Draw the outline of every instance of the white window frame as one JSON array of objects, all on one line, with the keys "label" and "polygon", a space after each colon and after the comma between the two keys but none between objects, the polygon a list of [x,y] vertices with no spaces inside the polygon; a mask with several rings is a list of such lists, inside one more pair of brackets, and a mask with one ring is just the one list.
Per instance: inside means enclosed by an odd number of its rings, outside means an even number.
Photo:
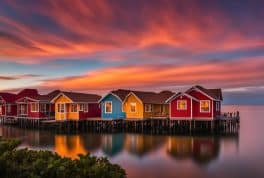
[{"label": "white window frame", "polygon": [[[211,111],[211,100],[200,100],[200,104],[199,102],[200,106],[200,113],[210,113]],[[202,111],[201,103],[203,102],[209,102],[209,103],[208,107],[209,105],[209,110],[207,111]]]},{"label": "white window frame", "polygon": [[6,113],[11,113],[12,109],[11,108],[11,104],[7,104],[7,106],[6,104],[7,108],[6,111],[7,109]]},{"label": "white window frame", "polygon": [[0,105],[0,113],[2,116],[2,109],[3,105],[1,103]]},{"label": "white window frame", "polygon": [[[112,105],[112,101],[105,101],[105,105],[104,110],[105,108],[105,113],[110,114],[112,113],[112,108],[113,110]],[[111,111],[109,112],[108,113],[106,109],[107,103],[110,103],[111,105]]]},{"label": "white window frame", "polygon": [[87,103],[85,104],[84,105],[84,110],[82,111],[86,112],[89,112],[89,104]]},{"label": "white window frame", "polygon": [[[78,111],[78,105],[76,103],[72,103],[71,106],[70,110],[72,114],[73,113],[77,113]],[[72,108],[75,108],[76,107],[76,111]]]},{"label": "white window frame", "polygon": [[[46,107],[47,107],[46,103],[40,103],[39,106],[39,110],[40,112],[44,112],[44,114],[47,110]],[[44,106],[44,110],[41,110],[41,106]]]},{"label": "white window frame", "polygon": [[80,110],[78,111],[84,111],[84,105],[86,104],[79,104]]},{"label": "white window frame", "polygon": [[[145,112],[152,112],[152,104],[145,104],[144,108]],[[146,110],[149,108],[146,106],[151,106],[149,107],[150,109],[151,110]]]},{"label": "white window frame", "polygon": [[[179,99],[181,100],[177,100],[177,110],[187,110],[187,100],[183,99]],[[180,108],[179,105],[180,102],[185,102],[185,108]]]},{"label": "white window frame", "polygon": [[216,111],[220,111],[220,102],[218,101],[216,101]]},{"label": "white window frame", "polygon": [[[133,103],[130,103],[129,108],[130,106],[130,112],[132,113],[136,113],[137,109],[136,108],[137,108],[137,104],[135,102],[131,102]],[[131,107],[133,104],[135,106],[135,111],[133,111],[132,112]]]},{"label": "white window frame", "polygon": [[[39,112],[40,107],[39,109],[39,103],[35,102],[31,102],[30,105],[30,111],[33,112]],[[33,109],[32,105],[33,106],[34,104],[35,106],[34,111]]]}]

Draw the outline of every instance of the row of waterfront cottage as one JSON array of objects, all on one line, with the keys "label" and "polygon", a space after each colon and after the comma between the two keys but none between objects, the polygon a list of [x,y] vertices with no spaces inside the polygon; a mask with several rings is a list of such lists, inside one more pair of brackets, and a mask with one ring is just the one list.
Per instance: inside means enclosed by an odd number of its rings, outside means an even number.
[{"label": "row of waterfront cottage", "polygon": [[103,97],[93,94],[78,93],[72,92],[68,92],[57,90],[51,92],[46,95],[40,95],[36,89],[25,89],[17,94],[5,93],[0,93],[0,117],[12,119],[13,118],[44,119],[67,120],[84,120],[97,118],[106,119],[130,119],[134,120],[151,119],[162,119],[185,120],[213,120],[219,118],[221,114],[221,103],[223,99],[221,89],[207,89],[201,86],[194,86],[184,92],[175,93],[170,91],[163,91],[159,93],[138,91],[119,89],[110,92]]}]

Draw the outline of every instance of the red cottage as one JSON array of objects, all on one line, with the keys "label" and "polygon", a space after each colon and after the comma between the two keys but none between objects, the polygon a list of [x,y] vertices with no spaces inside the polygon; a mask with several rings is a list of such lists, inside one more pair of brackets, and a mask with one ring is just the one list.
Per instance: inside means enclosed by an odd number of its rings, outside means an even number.
[{"label": "red cottage", "polygon": [[222,95],[221,89],[206,89],[200,86],[194,86],[188,90],[184,93],[178,93],[174,95],[166,101],[170,104],[170,117],[171,119],[180,120],[212,120],[218,118],[221,114],[221,101],[223,100]]},{"label": "red cottage", "polygon": [[84,120],[84,119],[100,117],[101,115],[101,111],[99,103],[98,103],[101,98],[101,96],[93,94],[78,93],[72,92],[60,92],[58,95],[53,98],[51,102],[55,104],[55,119],[58,120]]},{"label": "red cottage", "polygon": [[17,95],[9,93],[0,93],[0,117],[3,118],[15,118],[17,114],[17,106],[15,102]]},{"label": "red cottage", "polygon": [[46,95],[41,95],[35,90],[28,90],[28,92],[23,92],[24,94],[16,100],[18,109],[17,113],[17,117],[19,118],[38,119],[49,119],[54,118],[55,113],[55,109],[54,104],[51,103],[51,100],[61,91],[56,90]]}]

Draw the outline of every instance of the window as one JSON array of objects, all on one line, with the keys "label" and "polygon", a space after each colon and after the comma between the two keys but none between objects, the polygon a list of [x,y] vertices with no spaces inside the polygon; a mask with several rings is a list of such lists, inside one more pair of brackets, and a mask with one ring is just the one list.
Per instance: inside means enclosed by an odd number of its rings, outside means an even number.
[{"label": "window", "polygon": [[40,104],[40,112],[46,112],[46,104]]},{"label": "window", "polygon": [[7,113],[11,113],[11,105],[9,103],[7,106]]},{"label": "window", "polygon": [[200,112],[207,112],[205,113],[210,112],[210,100],[201,100],[200,103]]},{"label": "window", "polygon": [[187,100],[177,100],[177,110],[187,110]]},{"label": "window", "polygon": [[89,104],[84,104],[84,112],[88,112],[89,110]]},{"label": "window", "polygon": [[31,112],[39,112],[39,104],[37,103],[31,103]]},{"label": "window", "polygon": [[71,104],[71,112],[77,112],[77,104]]},{"label": "window", "polygon": [[80,104],[80,111],[83,111],[84,109],[84,104]]},{"label": "window", "polygon": [[151,112],[152,110],[152,105],[150,104],[145,104],[145,112]]},{"label": "window", "polygon": [[64,113],[65,111],[65,104],[58,104],[57,107],[59,113]]},{"label": "window", "polygon": [[112,102],[110,101],[106,101],[105,104],[105,113],[112,113]]},{"label": "window", "polygon": [[19,107],[19,113],[22,115],[27,115],[27,105],[23,104],[20,104]]},{"label": "window", "polygon": [[2,106],[4,105],[0,105],[0,114],[2,114]]},{"label": "window", "polygon": [[130,112],[136,112],[136,103],[130,103]]},{"label": "window", "polygon": [[216,102],[216,111],[220,111],[220,102]]}]

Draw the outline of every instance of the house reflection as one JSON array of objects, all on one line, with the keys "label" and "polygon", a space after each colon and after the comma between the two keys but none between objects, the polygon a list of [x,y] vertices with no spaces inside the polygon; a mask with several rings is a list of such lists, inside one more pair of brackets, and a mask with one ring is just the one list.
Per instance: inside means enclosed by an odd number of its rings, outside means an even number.
[{"label": "house reflection", "polygon": [[64,157],[68,157],[74,159],[78,158],[78,154],[87,154],[88,152],[89,151],[85,149],[83,140],[82,139],[80,135],[55,135],[55,142],[54,151],[58,153],[60,156]]},{"label": "house reflection", "polygon": [[54,141],[53,143],[54,137],[54,136],[51,132],[39,131],[33,130],[29,130],[18,128],[14,129],[13,127],[7,126],[1,126],[1,136],[5,137],[6,138],[14,138],[18,139],[22,141],[22,144],[19,146],[28,146],[32,149],[52,149],[53,145],[54,147]]},{"label": "house reflection", "polygon": [[117,155],[119,153],[123,150],[124,142],[125,137],[124,134],[120,133],[118,134],[105,134],[101,136],[102,138],[102,149],[105,154],[112,157],[113,156]]},{"label": "house reflection", "polygon": [[148,153],[157,149],[161,146],[166,142],[166,137],[162,136],[154,135],[133,134],[126,136],[125,147],[126,150],[130,153],[139,157],[142,157]]},{"label": "house reflection", "polygon": [[85,149],[89,151],[89,153],[90,153],[97,150],[98,149],[100,149],[102,142],[101,137],[103,137],[99,134],[94,134],[91,133],[87,134],[81,135],[82,140],[84,144]]},{"label": "house reflection", "polygon": [[170,136],[168,140],[167,149],[167,153],[172,157],[175,159],[179,160],[186,159],[191,159],[200,164],[206,164],[215,159],[218,157],[220,148],[220,139],[217,137],[201,137],[181,136]]}]

